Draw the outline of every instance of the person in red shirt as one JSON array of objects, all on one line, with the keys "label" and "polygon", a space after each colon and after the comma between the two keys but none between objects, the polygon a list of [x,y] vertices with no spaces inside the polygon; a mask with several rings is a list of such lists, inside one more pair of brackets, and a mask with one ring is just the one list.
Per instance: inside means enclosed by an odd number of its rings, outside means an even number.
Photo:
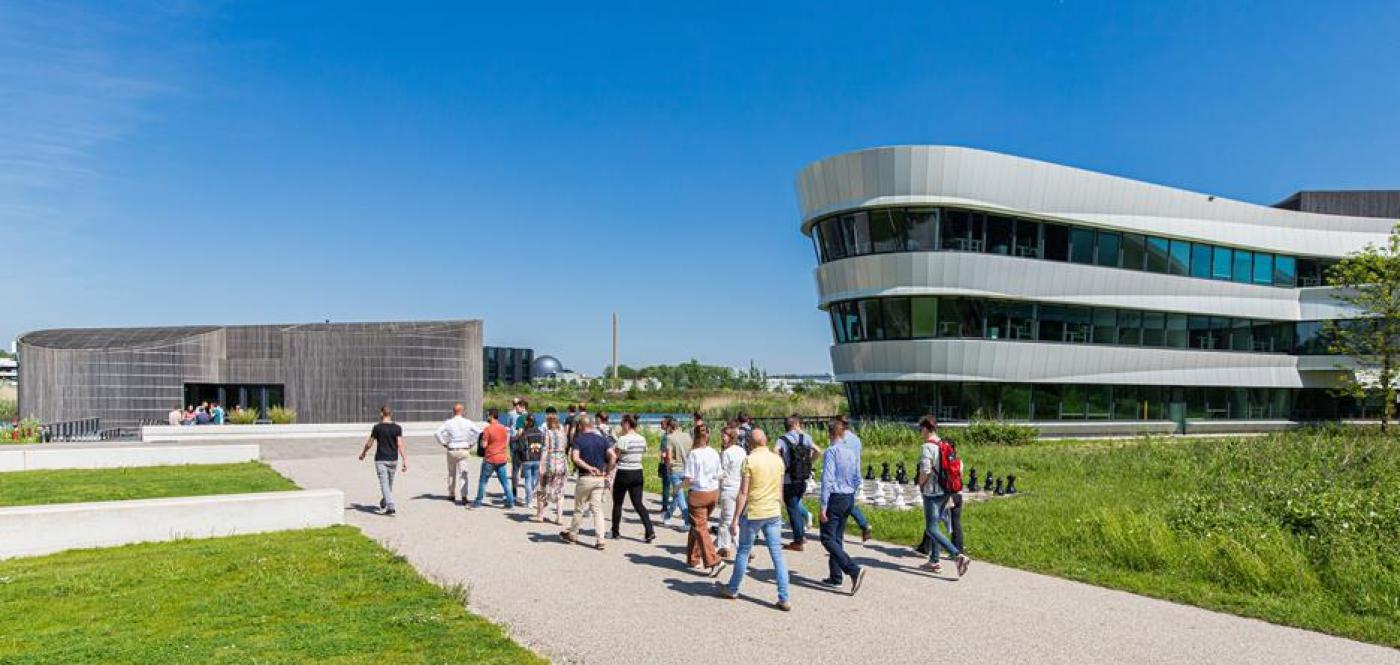
[{"label": "person in red shirt", "polygon": [[482,434],[484,456],[479,477],[477,494],[472,505],[476,509],[482,506],[488,480],[494,474],[498,480],[504,492],[503,501],[507,508],[517,505],[514,491],[508,476],[509,448],[510,433],[505,426],[500,423],[498,410],[490,408],[487,412],[488,424]]}]

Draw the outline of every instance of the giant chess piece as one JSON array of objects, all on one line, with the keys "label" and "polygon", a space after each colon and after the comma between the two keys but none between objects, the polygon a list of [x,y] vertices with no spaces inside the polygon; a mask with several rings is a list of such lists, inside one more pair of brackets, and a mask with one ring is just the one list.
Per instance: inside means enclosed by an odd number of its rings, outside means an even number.
[{"label": "giant chess piece", "polygon": [[1015,483],[1017,476],[1013,474],[1009,474],[1006,478],[1007,482],[1005,489],[1005,494],[1009,495],[1014,494],[1018,491],[1015,486]]},{"label": "giant chess piece", "polygon": [[892,481],[890,470],[888,462],[882,462],[882,467],[880,476],[880,480],[887,483]]},{"label": "giant chess piece", "polygon": [[902,485],[893,486],[894,491],[893,506],[899,510],[907,510],[909,507],[904,497]]},{"label": "giant chess piece", "polygon": [[900,485],[904,485],[908,483],[909,479],[906,467],[904,461],[897,462],[896,471],[896,482]]},{"label": "giant chess piece", "polygon": [[819,489],[819,486],[813,478],[809,477],[806,482],[804,494],[808,495],[818,493]]},{"label": "giant chess piece", "polygon": [[864,478],[866,480],[874,480],[874,475],[873,466],[868,464]]},{"label": "giant chess piece", "polygon": [[966,489],[970,492],[975,492],[979,491],[978,480],[975,466],[970,471]]},{"label": "giant chess piece", "polygon": [[993,487],[993,476],[992,472],[988,471],[983,482],[983,491],[992,491]]},{"label": "giant chess piece", "polygon": [[887,505],[887,501],[885,497],[885,485],[884,481],[876,480],[875,493],[873,501],[874,505],[879,506],[883,506]]},{"label": "giant chess piece", "polygon": [[997,478],[996,481],[994,493],[997,496],[1004,496],[1003,483],[1003,478]]},{"label": "giant chess piece", "polygon": [[862,504],[866,504],[870,503],[870,498],[869,483],[862,482],[858,487],[855,497],[855,502]]}]

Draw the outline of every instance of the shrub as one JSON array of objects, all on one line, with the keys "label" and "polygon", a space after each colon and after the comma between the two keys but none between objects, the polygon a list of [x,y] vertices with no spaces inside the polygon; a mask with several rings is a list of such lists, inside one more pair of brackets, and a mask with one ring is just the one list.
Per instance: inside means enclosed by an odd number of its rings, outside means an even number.
[{"label": "shrub", "polygon": [[20,444],[31,443],[39,443],[41,439],[40,422],[35,419],[24,419],[15,424],[0,425],[0,443]]},{"label": "shrub", "polygon": [[1038,429],[1033,426],[1013,424],[1002,421],[977,419],[970,422],[957,437],[960,444],[984,445],[1027,445],[1037,441],[1039,434]]},{"label": "shrub", "polygon": [[0,400],[0,421],[7,422],[12,422],[17,418],[18,414],[17,403],[12,400]]},{"label": "shrub", "polygon": [[260,415],[258,409],[243,409],[228,412],[226,416],[226,420],[229,424],[244,425],[250,425],[255,423]]},{"label": "shrub", "polygon": [[862,424],[855,429],[864,446],[879,448],[884,447],[917,446],[923,443],[918,429],[908,424],[891,422],[871,422]]},{"label": "shrub", "polygon": [[296,415],[295,410],[289,408],[278,406],[267,409],[267,418],[274,424],[291,424],[295,421]]}]

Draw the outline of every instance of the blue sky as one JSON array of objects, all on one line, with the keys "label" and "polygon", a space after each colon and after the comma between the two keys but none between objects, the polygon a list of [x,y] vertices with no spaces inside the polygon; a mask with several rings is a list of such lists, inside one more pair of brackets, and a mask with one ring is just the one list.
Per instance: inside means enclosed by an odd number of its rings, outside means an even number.
[{"label": "blue sky", "polygon": [[793,175],[812,159],[885,143],[948,143],[1007,152],[1262,203],[1272,203],[1300,188],[1400,188],[1400,4],[1151,2],[584,4],[452,3],[0,3],[0,339],[47,327],[462,318],[484,318],[488,344],[531,346],[590,373],[607,363],[609,312],[621,315],[623,361],[634,365],[689,360],[791,371],[828,371],[829,326],[815,307],[812,246],[798,232]]}]

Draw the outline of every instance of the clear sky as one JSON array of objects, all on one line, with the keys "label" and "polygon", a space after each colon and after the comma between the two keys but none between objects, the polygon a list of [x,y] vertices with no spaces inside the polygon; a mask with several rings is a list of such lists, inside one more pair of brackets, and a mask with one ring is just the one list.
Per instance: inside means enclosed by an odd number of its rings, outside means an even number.
[{"label": "clear sky", "polygon": [[483,318],[490,344],[534,347],[591,374],[607,363],[610,311],[622,317],[622,361],[637,365],[690,359],[786,372],[829,371],[830,326],[815,308],[812,246],[798,231],[793,175],[812,159],[886,143],[946,143],[1002,151],[1265,204],[1300,188],[1400,188],[1400,2],[1282,2],[732,3],[481,3],[291,2],[66,4],[9,0],[0,11],[0,339],[47,327]]}]

